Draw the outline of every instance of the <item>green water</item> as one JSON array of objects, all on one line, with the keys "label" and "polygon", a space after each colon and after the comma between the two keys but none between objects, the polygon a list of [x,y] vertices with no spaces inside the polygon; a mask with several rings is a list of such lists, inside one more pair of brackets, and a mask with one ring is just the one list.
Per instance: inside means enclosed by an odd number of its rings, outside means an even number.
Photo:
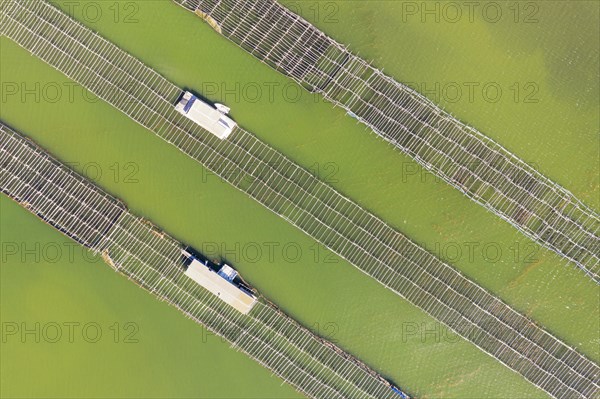
[{"label": "green water", "polygon": [[[130,208],[194,247],[228,259],[255,286],[295,318],[335,341],[417,396],[468,398],[538,398],[546,395],[474,347],[437,327],[432,319],[320,247],[296,229],[213,176],[185,156],[104,103],[84,101],[76,88],[74,102],[64,94],[59,102],[12,95],[1,101],[0,119],[27,134],[58,157],[93,175],[97,165],[103,170],[99,184],[128,203]],[[98,23],[86,22],[76,11],[75,16],[183,87],[191,87],[231,106],[235,120],[303,165],[318,170],[322,177],[435,253],[438,242],[451,258],[453,248],[473,242],[503,251],[498,262],[486,262],[480,249],[453,262],[458,268],[592,358],[598,361],[598,288],[546,250],[535,247],[514,230],[430,175],[420,173],[415,164],[369,134],[341,112],[305,93],[298,102],[284,102],[284,91],[275,89],[273,102],[264,92],[259,101],[211,90],[216,87],[251,89],[270,85],[281,89],[289,82],[213,32],[195,17],[165,0],[140,2],[133,23],[124,23],[122,12],[116,20],[106,4],[103,18]],[[15,255],[3,259],[1,274],[2,321],[97,321],[104,326],[132,321],[139,325],[139,344],[114,344],[108,339],[92,345],[82,342],[61,344],[8,342],[2,345],[1,396],[86,397],[233,397],[237,398],[296,397],[292,389],[258,365],[214,338],[202,343],[203,329],[119,276],[102,263],[82,260],[41,265]],[[69,80],[6,39],[0,39],[1,82],[64,86]],[[69,242],[5,198],[0,202],[2,242]],[[569,155],[564,146],[551,147],[554,155],[575,168],[594,168],[584,159],[589,143],[577,158]],[[420,73],[415,61],[397,57],[386,68]],[[584,199],[584,190],[577,189],[581,175],[565,167],[566,186]],[[360,2],[340,4],[352,11],[360,21],[366,11]],[[337,27],[335,31],[359,37],[363,25],[354,23],[353,29]],[[575,121],[578,110],[562,107],[561,117]],[[382,25],[390,16],[379,10],[370,20]],[[30,384],[31,371],[43,374],[44,384]],[[60,366],[49,367],[59,347],[63,353]],[[394,11],[394,2],[384,2],[372,9]],[[468,53],[471,44],[457,39],[453,45]],[[418,51],[437,46],[435,39],[424,40]],[[390,29],[389,37],[401,42],[401,32]],[[498,73],[505,70],[501,65],[491,65]],[[438,41],[450,41],[449,35],[441,35]],[[487,123],[499,123],[489,113]],[[590,135],[580,135],[583,145]],[[267,248],[274,247],[272,259]]]},{"label": "green water", "polygon": [[[299,394],[241,353],[231,350],[228,345],[176,311],[114,272],[99,259],[83,253],[81,248],[3,196],[0,203],[2,208],[2,243],[32,249],[40,245],[39,259],[34,255],[6,255],[1,270],[2,326],[18,325],[19,333],[4,336],[1,353],[2,397],[59,398],[105,398],[116,397],[135,398],[300,398]],[[39,338],[34,334],[22,336],[20,330],[26,328],[33,330],[39,322]],[[239,384],[229,384],[230,373],[237,374],[237,370],[243,371],[235,377]],[[61,336],[57,335],[55,325],[59,325]]]},{"label": "green water", "polygon": [[[600,166],[598,157],[600,114],[597,109],[600,99],[599,59],[600,35],[600,10],[596,1],[536,1],[518,2],[476,1],[470,9],[467,2],[363,1],[343,1],[321,2],[285,0],[281,2],[297,11],[338,41],[345,44],[388,74],[418,90],[465,122],[492,138],[550,178],[559,183],[596,210],[600,209]],[[496,96],[496,87],[502,91]]]}]

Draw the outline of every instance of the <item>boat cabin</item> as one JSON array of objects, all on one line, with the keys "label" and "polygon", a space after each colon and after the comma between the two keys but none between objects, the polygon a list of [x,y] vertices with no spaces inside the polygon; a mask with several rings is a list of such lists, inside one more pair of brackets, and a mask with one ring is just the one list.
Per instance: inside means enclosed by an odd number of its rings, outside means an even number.
[{"label": "boat cabin", "polygon": [[227,264],[218,265],[193,254],[186,250],[182,250],[182,254],[186,260],[185,264],[186,266],[185,275],[239,311],[244,314],[248,314],[258,300],[249,286],[244,283],[238,275],[237,271]]},{"label": "boat cabin", "polygon": [[186,91],[174,108],[180,113],[193,121],[216,136],[221,139],[225,139],[230,135],[237,124],[230,118],[226,114],[230,109],[220,104],[218,107],[214,107],[195,96],[191,93]]}]

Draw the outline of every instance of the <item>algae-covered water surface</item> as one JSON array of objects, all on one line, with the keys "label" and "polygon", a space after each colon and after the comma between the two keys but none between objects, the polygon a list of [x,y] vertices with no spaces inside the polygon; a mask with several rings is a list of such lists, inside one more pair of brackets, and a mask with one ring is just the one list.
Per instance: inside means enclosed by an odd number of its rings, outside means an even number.
[{"label": "algae-covered water surface", "polygon": [[[547,394],[333,254],[142,127],[5,38],[0,38],[1,120],[30,138],[178,239],[235,266],[250,283],[297,320],[352,353],[415,396],[433,398],[546,398]],[[595,361],[600,360],[599,289],[587,277],[427,172],[318,96],[308,93],[217,34],[202,20],[168,0],[112,1],[52,2],[179,85],[230,106],[237,122],[434,253]],[[283,2],[400,81],[407,82],[542,171],[598,211],[598,5],[593,2],[517,2],[518,13],[507,3],[497,3],[507,17],[492,23],[480,14],[449,22],[440,2],[439,20],[423,17],[421,7],[438,2],[364,1]],[[296,398],[302,396],[258,364],[130,282],[4,196],[0,200],[2,256],[0,269],[2,340],[0,359],[0,395],[4,397],[64,398]],[[501,87],[502,97],[493,103],[481,87]],[[463,90],[460,98],[451,97],[457,86]],[[63,334],[54,340],[56,328]]]}]

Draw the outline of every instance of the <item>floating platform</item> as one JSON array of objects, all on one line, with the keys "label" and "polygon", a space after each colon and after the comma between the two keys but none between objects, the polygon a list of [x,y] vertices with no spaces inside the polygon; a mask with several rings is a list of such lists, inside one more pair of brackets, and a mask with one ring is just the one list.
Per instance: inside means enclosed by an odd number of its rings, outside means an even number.
[{"label": "floating platform", "polygon": [[216,265],[208,261],[199,259],[184,249],[181,253],[190,261],[184,274],[234,308],[244,314],[248,314],[257,301],[256,296],[252,293],[251,289],[241,282],[237,272],[233,268],[226,264]]},{"label": "floating platform", "polygon": [[[180,113],[193,121],[216,136],[221,139],[226,139],[233,131],[237,124],[222,111],[203,101],[191,93],[186,91],[174,108]],[[229,109],[222,105],[221,109]]]}]

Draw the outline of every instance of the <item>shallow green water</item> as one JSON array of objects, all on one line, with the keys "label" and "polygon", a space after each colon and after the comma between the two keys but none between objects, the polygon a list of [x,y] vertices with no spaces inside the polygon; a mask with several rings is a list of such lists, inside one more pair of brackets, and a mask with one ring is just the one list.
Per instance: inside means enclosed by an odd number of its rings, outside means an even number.
[{"label": "shallow green water", "polygon": [[[241,353],[231,350],[228,345],[176,311],[114,272],[98,258],[84,253],[82,248],[3,196],[0,201],[2,209],[2,244],[12,252],[4,255],[1,272],[2,286],[1,298],[3,331],[1,379],[1,397],[56,398],[97,398],[101,397],[146,398],[300,398],[299,394]],[[34,249],[40,247],[38,260],[34,254],[24,255],[22,248]],[[35,331],[37,322],[39,334],[21,335],[26,328]],[[8,328],[18,328],[17,334],[6,334]],[[228,384],[232,372],[237,384]],[[12,255],[13,244],[18,246],[18,254]]]},{"label": "shallow green water", "polygon": [[600,98],[599,60],[600,32],[600,11],[595,0],[510,2],[484,1],[469,2],[361,1],[344,1],[320,2],[285,0],[281,2],[297,11],[340,42],[345,44],[401,82],[407,83],[464,121],[495,140],[596,209],[600,210],[600,167],[598,159],[600,114],[597,109]]},{"label": "shallow green water", "polygon": [[[545,397],[543,393],[472,346],[437,327],[432,319],[313,243],[305,235],[205,171],[200,166],[104,103],[86,103],[75,89],[75,102],[65,96],[58,102],[12,95],[1,102],[0,119],[29,135],[63,161],[77,162],[93,176],[95,163],[102,169],[101,185],[178,238],[208,252],[226,257],[259,289],[297,319],[330,337],[413,393],[427,397]],[[135,23],[116,22],[107,8],[102,23],[87,23],[183,87],[191,87],[231,106],[235,120],[305,166],[319,169],[321,176],[428,248],[453,256],[452,249],[473,242],[501,249],[502,255],[498,262],[485,262],[481,249],[471,259],[464,254],[453,264],[590,356],[598,360],[598,289],[547,251],[539,249],[503,223],[444,184],[419,171],[412,162],[368,134],[340,111],[304,93],[298,102],[282,102],[287,81],[222,38],[195,17],[167,1],[140,2]],[[2,345],[2,396],[27,396],[44,385],[29,385],[29,373],[3,367],[23,355],[31,356],[52,387],[51,396],[142,397],[294,397],[293,391],[258,365],[213,339],[202,345],[202,329],[136,287],[101,263],[61,262],[49,266],[22,262],[15,255],[2,264],[2,321],[46,321],[49,314],[58,321],[134,321],[140,325],[140,342],[127,348],[114,344],[88,345],[66,344],[70,356],[62,368],[46,368],[55,346],[31,344]],[[1,39],[1,82],[64,86],[68,80],[5,39]],[[68,241],[4,198],[0,204],[2,242]],[[236,99],[236,82],[242,91],[263,87],[261,100],[252,102],[248,92]],[[78,359],[95,359],[96,372],[88,373]],[[234,373],[241,386],[233,385],[224,370]],[[264,93],[269,84],[275,87],[273,101]],[[22,302],[22,288],[26,286],[31,302]],[[234,88],[229,95],[212,88]],[[530,250],[536,262],[527,263]],[[396,60],[398,70],[407,60]],[[397,175],[404,169],[404,183]],[[30,305],[42,301],[44,308]],[[115,180],[115,162],[120,173]],[[80,290],[71,297],[70,288]],[[121,375],[107,385],[108,378]],[[268,247],[276,247],[270,257]]]}]

